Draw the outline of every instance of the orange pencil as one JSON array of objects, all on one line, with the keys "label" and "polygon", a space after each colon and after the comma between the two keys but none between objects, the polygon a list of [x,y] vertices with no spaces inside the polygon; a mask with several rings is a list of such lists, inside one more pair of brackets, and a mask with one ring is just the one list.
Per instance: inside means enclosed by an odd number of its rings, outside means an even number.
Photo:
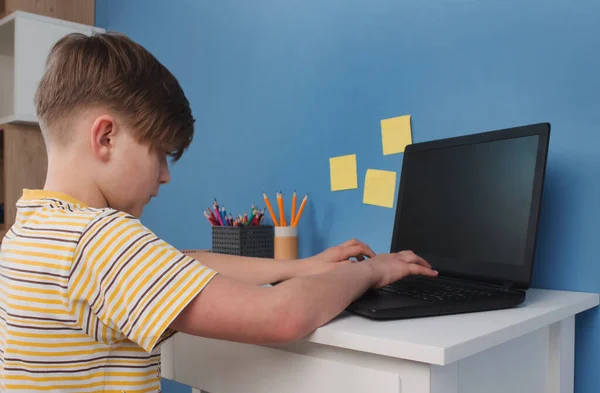
[{"label": "orange pencil", "polygon": [[286,227],[287,223],[285,218],[285,214],[283,197],[281,192],[277,193],[277,200],[280,214],[280,218],[281,226]]},{"label": "orange pencil", "polygon": [[295,220],[292,225],[292,226],[296,227],[302,215],[304,209],[307,202],[308,195],[307,193],[305,197],[304,197],[302,202]]},{"label": "orange pencil", "polygon": [[295,220],[296,214],[296,204],[297,200],[296,191],[294,191],[292,199],[291,219],[292,226]]},{"label": "orange pencil", "polygon": [[275,226],[279,226],[279,224],[276,218],[276,216],[271,205],[266,193],[263,193],[264,200],[268,210],[270,214],[272,219]]}]

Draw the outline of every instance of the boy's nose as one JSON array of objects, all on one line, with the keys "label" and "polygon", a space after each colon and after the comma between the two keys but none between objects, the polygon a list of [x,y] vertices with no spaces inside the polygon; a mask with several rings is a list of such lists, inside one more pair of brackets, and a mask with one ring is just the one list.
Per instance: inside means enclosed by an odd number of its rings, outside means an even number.
[{"label": "boy's nose", "polygon": [[165,165],[161,171],[160,177],[159,178],[160,184],[165,184],[169,183],[171,179],[170,174],[170,170],[169,172],[168,166]]}]

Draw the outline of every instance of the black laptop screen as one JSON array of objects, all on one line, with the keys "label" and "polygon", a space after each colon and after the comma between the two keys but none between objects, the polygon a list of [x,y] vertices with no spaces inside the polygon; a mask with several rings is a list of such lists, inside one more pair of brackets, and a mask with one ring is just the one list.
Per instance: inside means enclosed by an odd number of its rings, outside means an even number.
[{"label": "black laptop screen", "polygon": [[501,280],[516,279],[530,269],[532,261],[531,238],[532,215],[537,203],[534,187],[536,179],[536,164],[539,159],[540,135],[528,135],[519,137],[406,151],[403,163],[401,194],[398,201],[396,223],[392,251],[410,249],[431,262],[435,268],[455,273]]}]

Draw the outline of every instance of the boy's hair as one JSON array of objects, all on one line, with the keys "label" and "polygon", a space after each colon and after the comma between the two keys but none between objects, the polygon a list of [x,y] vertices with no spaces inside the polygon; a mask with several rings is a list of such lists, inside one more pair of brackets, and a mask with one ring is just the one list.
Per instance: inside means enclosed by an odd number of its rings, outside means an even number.
[{"label": "boy's hair", "polygon": [[89,36],[79,33],[73,33],[64,37],[55,44],[47,58],[45,74],[41,80],[35,95],[36,110],[46,142],[66,145],[71,138],[68,122],[79,110],[94,106],[104,106],[113,111],[132,131],[137,140],[170,155],[174,161],[178,160],[192,141],[194,129],[194,121],[188,101],[176,78],[147,50],[124,35],[116,33],[106,33]]}]

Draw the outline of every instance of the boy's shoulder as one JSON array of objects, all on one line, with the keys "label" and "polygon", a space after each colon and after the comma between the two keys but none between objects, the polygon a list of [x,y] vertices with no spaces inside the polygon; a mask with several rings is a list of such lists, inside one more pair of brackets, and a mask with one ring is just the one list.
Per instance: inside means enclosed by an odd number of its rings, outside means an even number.
[{"label": "boy's shoulder", "polygon": [[98,232],[105,232],[111,228],[132,227],[146,229],[137,218],[130,214],[109,207],[101,208],[92,208],[70,196],[65,194],[40,190],[31,190],[25,189],[22,196],[17,203],[17,212],[15,224],[7,234],[8,238],[19,237],[36,236],[36,232],[48,236],[66,237],[73,241],[79,242],[94,236]]},{"label": "boy's shoulder", "polygon": [[110,207],[93,208],[67,195],[54,192],[25,190],[23,196],[17,204],[17,220],[5,236],[1,250],[10,252],[25,246],[29,249],[52,249],[54,254],[63,256],[61,260],[74,262],[73,269],[77,267],[77,260],[90,258],[97,260],[102,258],[106,263],[115,262],[124,257],[134,260],[144,257],[146,250],[157,250],[166,252],[173,256],[180,253],[176,248],[157,236],[136,217],[128,213]]}]

